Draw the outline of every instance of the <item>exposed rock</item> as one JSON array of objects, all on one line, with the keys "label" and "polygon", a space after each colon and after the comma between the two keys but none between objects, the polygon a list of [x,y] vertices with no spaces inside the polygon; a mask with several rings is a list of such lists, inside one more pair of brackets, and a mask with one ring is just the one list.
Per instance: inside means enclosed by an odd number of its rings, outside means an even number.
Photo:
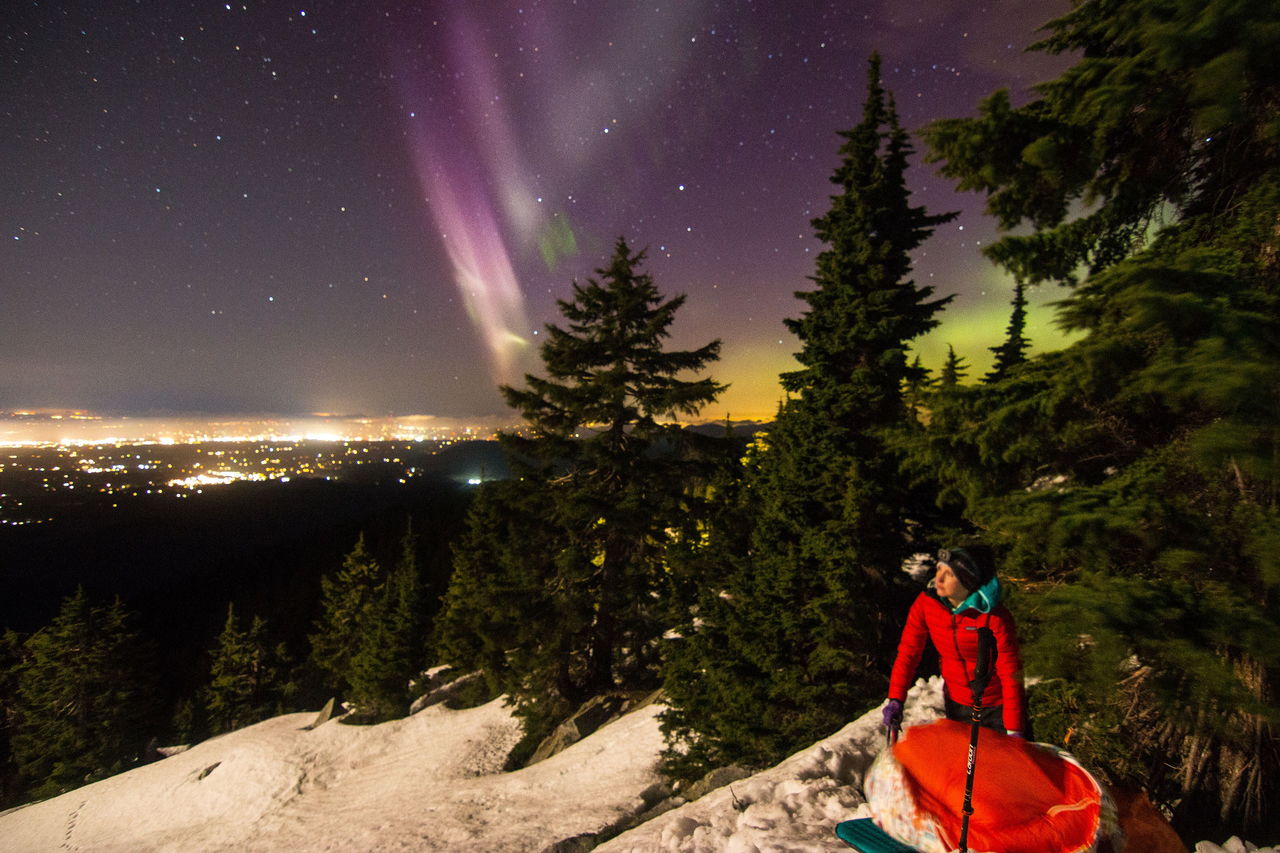
[{"label": "exposed rock", "polygon": [[427,684],[428,690],[411,704],[409,711],[411,715],[416,713],[427,707],[447,701],[458,693],[463,687],[482,677],[479,672],[472,672],[453,679],[446,678],[454,672],[450,669],[445,669],[438,672],[433,670]]},{"label": "exposed rock", "polygon": [[207,777],[222,764],[220,760],[198,771],[195,776],[195,781],[201,781]]},{"label": "exposed rock", "polygon": [[313,730],[328,721],[332,716],[335,708],[336,698],[332,696],[324,706],[313,721],[303,729],[308,731]]},{"label": "exposed rock", "polygon": [[651,807],[660,802],[668,798],[672,795],[672,789],[670,785],[665,782],[659,781],[649,786],[641,792],[640,797],[643,804],[647,807]]},{"label": "exposed rock", "polygon": [[684,797],[676,795],[662,800],[638,815],[633,822],[637,826],[662,815],[685,804],[687,801]]},{"label": "exposed rock", "polygon": [[628,713],[635,710],[660,702],[664,696],[664,691],[660,688],[648,694],[629,701],[625,708],[624,713]]},{"label": "exposed rock", "polygon": [[726,767],[718,768],[713,770],[681,792],[681,796],[690,801],[696,800],[708,793],[719,788],[753,775],[751,771],[737,765],[731,765]]},{"label": "exposed rock", "polygon": [[583,833],[557,842],[544,848],[540,853],[587,853],[595,848],[600,841],[595,833]]},{"label": "exposed rock", "polygon": [[608,722],[620,716],[627,711],[633,709],[631,698],[626,694],[606,694],[591,698],[569,718],[562,723],[540,743],[526,765],[531,765],[557,754],[597,730]]}]

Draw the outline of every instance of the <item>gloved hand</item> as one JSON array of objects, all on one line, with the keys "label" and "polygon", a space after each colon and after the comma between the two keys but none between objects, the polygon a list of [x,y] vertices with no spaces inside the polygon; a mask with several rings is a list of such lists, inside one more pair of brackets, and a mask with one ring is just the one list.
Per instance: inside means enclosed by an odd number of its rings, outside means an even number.
[{"label": "gloved hand", "polygon": [[883,721],[886,728],[893,729],[899,727],[901,723],[903,715],[903,705],[901,701],[894,699],[889,699],[883,709]]},{"label": "gloved hand", "polygon": [[1021,731],[1011,730],[1006,733],[1010,736],[1015,737],[1021,739],[1025,739],[1025,736]]}]

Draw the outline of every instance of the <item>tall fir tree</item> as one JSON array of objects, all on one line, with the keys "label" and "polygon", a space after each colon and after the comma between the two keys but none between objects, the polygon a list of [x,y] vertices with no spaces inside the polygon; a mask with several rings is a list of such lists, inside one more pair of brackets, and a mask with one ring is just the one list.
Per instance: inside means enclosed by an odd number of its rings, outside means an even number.
[{"label": "tall fir tree", "polygon": [[910,203],[905,178],[911,147],[890,96],[881,85],[879,55],[870,58],[862,122],[844,134],[830,212],[812,222],[826,249],[818,256],[813,290],[796,294],[808,309],[786,325],[801,340],[800,369],[780,377],[790,395],[748,471],[755,523],[746,542],[726,546],[737,555],[732,573],[708,602],[714,613],[688,644],[691,656],[674,672],[735,672],[717,691],[688,687],[681,676],[666,681],[680,710],[679,724],[667,727],[672,739],[690,741],[713,762],[767,763],[833,730],[882,696],[902,598],[893,578],[901,561],[913,548],[909,523],[918,498],[902,486],[898,460],[885,435],[907,426],[906,387],[924,380],[923,370],[908,362],[909,342],[937,325],[936,315],[947,302],[910,279],[911,252],[953,214],[931,215]]},{"label": "tall fir tree", "polygon": [[1059,308],[1059,323],[1081,336],[1065,350],[1032,358],[1005,378],[942,398],[916,460],[963,500],[967,519],[1004,539],[1009,573],[1026,581],[1020,601],[1032,666],[1052,678],[1038,700],[1041,735],[1071,738],[1072,749],[1113,777],[1144,786],[1186,836],[1279,832],[1280,708],[1280,579],[1274,547],[1279,544],[1280,338],[1275,212],[1280,206],[1280,77],[1273,55],[1280,8],[1271,3],[1092,0],[1052,23],[1040,50],[1079,53],[1074,65],[1017,109],[999,92],[984,101],[976,118],[940,121],[926,131],[930,154],[961,187],[987,193],[989,209],[1004,228],[1030,225],[1029,233],[1001,238],[987,253],[1022,281],[1063,281],[1076,288]]},{"label": "tall fir tree", "polygon": [[16,694],[13,698],[16,724],[12,742],[13,758],[35,797],[52,796],[121,771],[140,760],[154,720],[152,704],[155,684],[150,650],[132,624],[133,618],[118,598],[109,607],[93,603],[82,588],[64,600],[56,618],[25,641],[25,658],[19,666]]},{"label": "tall fir tree", "polygon": [[448,653],[485,664],[527,715],[545,714],[533,706],[564,708],[593,694],[654,682],[665,613],[663,552],[679,513],[689,474],[699,466],[687,447],[691,438],[670,420],[697,412],[722,390],[711,378],[682,379],[682,374],[701,371],[718,357],[718,341],[692,350],[667,350],[664,343],[684,297],[665,298],[641,266],[644,257],[619,239],[609,263],[584,284],[574,283],[572,298],[558,303],[567,326],[549,325],[541,353],[547,376],[527,375],[525,388],[502,387],[505,398],[528,422],[527,434],[503,436],[522,478],[488,488],[477,501],[441,618],[439,633]]},{"label": "tall fir tree", "polygon": [[386,581],[385,570],[368,550],[362,532],[351,552],[344,557],[342,566],[337,572],[321,579],[321,610],[309,639],[313,664],[324,673],[331,687],[343,691],[349,690],[353,659],[359,650],[370,609],[381,594]]},{"label": "tall fir tree", "polygon": [[259,616],[254,616],[248,629],[242,630],[233,605],[229,602],[226,622],[211,651],[210,683],[204,690],[205,711],[210,733],[219,734],[243,727],[284,712],[286,699],[295,690],[289,679],[289,660],[284,644],[270,645],[264,620]]},{"label": "tall fir tree", "polygon": [[1026,310],[1027,302],[1024,283],[1018,282],[1015,287],[1011,313],[1005,339],[1000,345],[991,348],[994,358],[992,369],[984,376],[984,382],[995,382],[1006,377],[1013,367],[1026,361],[1029,341],[1026,335]]},{"label": "tall fir tree", "polygon": [[948,354],[939,377],[939,385],[944,388],[949,388],[959,385],[963,379],[967,376],[968,368],[966,361],[963,357],[957,355],[952,345],[948,345]]}]

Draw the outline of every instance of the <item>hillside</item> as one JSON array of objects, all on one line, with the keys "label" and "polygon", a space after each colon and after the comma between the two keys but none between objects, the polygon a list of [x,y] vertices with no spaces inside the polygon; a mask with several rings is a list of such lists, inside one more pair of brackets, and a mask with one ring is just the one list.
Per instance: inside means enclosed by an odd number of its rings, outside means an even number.
[{"label": "hillside", "polygon": [[[500,700],[457,712],[436,704],[405,719],[368,727],[346,726],[334,719],[309,731],[312,714],[286,714],[209,741],[163,760],[48,800],[0,814],[0,836],[8,853],[60,850],[142,852],[149,851],[585,851],[612,827],[631,823],[653,805],[662,787],[655,768],[662,743],[658,725],[659,705],[635,710],[546,761],[512,773],[500,770],[507,752],[519,737],[517,724]],[[878,710],[873,710],[833,735],[771,768],[648,820],[594,848],[603,851],[783,851],[825,853],[848,850],[831,835],[835,823],[859,812],[861,777],[882,745]],[[920,722],[940,713],[940,682],[917,683],[908,702],[907,723]],[[1197,851],[1215,853],[1223,848],[1203,842]]]},{"label": "hillside", "polygon": [[598,829],[634,809],[641,792],[657,781],[652,762],[660,741],[653,707],[616,722],[605,737],[582,743],[526,771],[500,773],[507,751],[519,738],[518,724],[498,700],[474,709],[453,712],[437,705],[405,719],[371,727],[346,726],[334,720],[307,732],[313,714],[284,715],[209,741],[169,758],[0,817],[0,833],[7,851],[45,851],[60,848],[100,851],[214,851],[341,850],[492,851],[540,849],[564,837]]}]

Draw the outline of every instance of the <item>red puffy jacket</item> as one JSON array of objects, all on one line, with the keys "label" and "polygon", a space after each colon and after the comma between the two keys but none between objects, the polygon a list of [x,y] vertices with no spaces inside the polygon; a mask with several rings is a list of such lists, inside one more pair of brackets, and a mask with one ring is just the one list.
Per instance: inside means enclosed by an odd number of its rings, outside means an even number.
[{"label": "red puffy jacket", "polygon": [[977,628],[987,626],[993,631],[997,648],[996,666],[981,700],[984,707],[1002,705],[1003,724],[1008,731],[1027,732],[1024,692],[1018,643],[1012,613],[1000,603],[989,614],[970,607],[956,613],[930,589],[919,594],[909,611],[890,678],[889,698],[904,702],[927,641],[931,641],[939,654],[941,670],[947,692],[953,701],[966,705],[972,704],[972,692],[969,686],[977,657]]}]

